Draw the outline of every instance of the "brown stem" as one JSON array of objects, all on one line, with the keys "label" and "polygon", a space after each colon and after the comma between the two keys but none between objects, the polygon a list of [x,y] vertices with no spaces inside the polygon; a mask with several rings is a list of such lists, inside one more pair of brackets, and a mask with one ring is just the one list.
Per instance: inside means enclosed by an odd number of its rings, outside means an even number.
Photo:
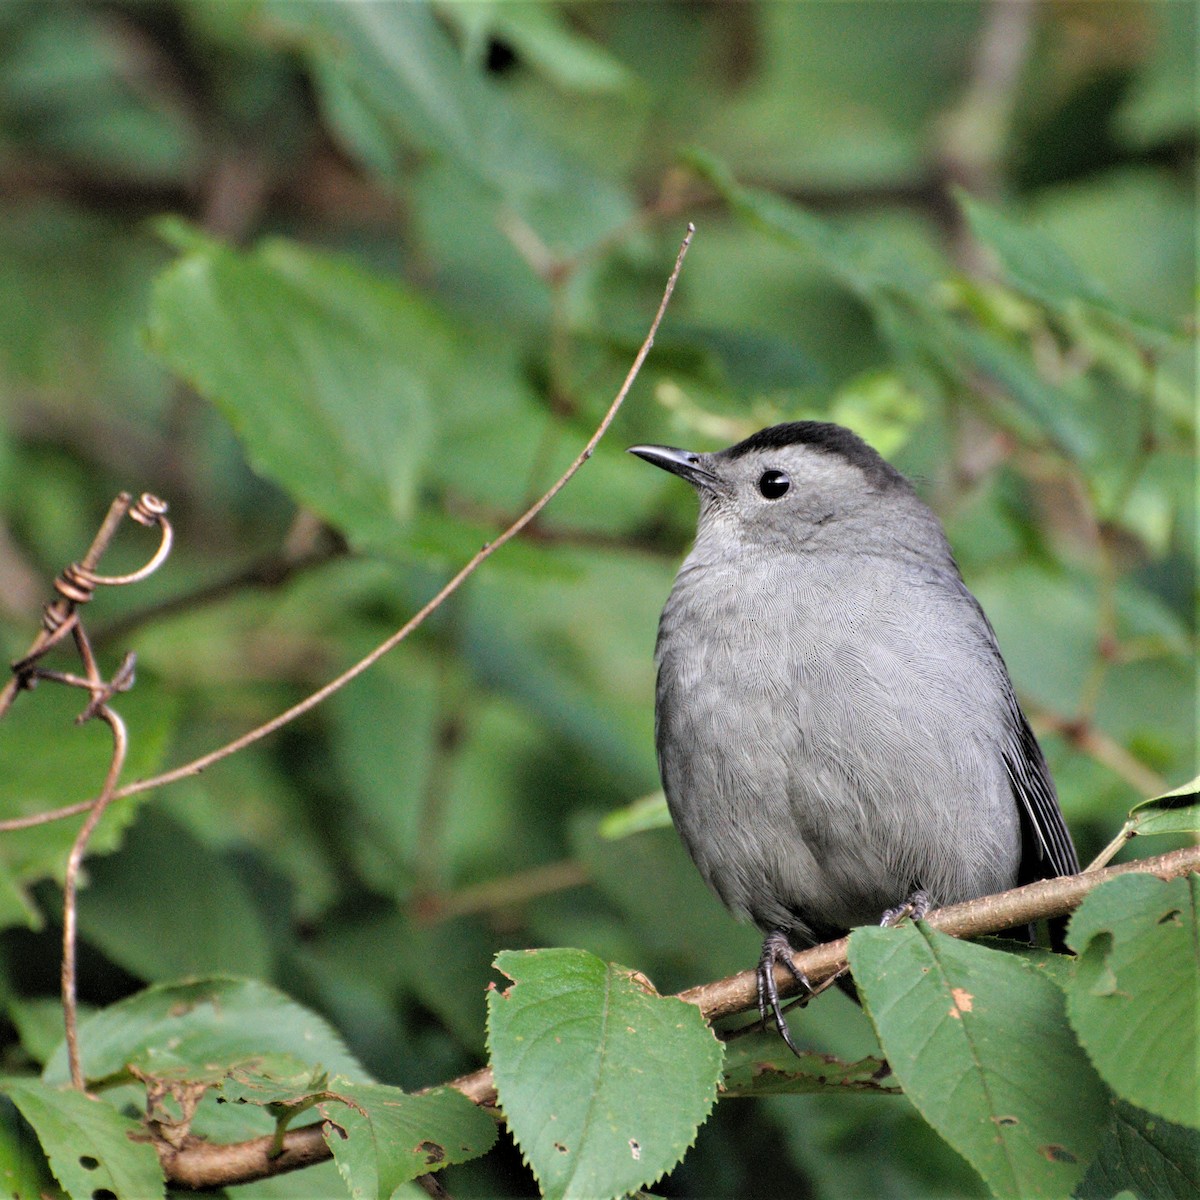
[{"label": "brown stem", "polygon": [[90,839],[114,795],[114,788],[125,759],[128,743],[126,727],[118,714],[103,704],[95,713],[111,727],[114,744],[112,758],[103,787],[74,841],[66,865],[64,887],[63,943],[61,973],[61,986],[68,1065],[73,1086],[81,1091],[86,1087],[79,1057],[76,982],[77,894],[78,874]]}]

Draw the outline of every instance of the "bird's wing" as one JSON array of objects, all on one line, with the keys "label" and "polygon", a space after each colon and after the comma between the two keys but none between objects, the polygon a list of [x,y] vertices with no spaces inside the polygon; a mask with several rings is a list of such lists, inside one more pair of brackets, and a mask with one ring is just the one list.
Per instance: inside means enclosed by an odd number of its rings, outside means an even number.
[{"label": "bird's wing", "polygon": [[1006,696],[1008,711],[1008,732],[1003,749],[1005,767],[1019,809],[1022,837],[1022,857],[1018,877],[1019,884],[1076,873],[1080,870],[1072,839],[1058,803],[1056,791],[1042,751],[1016,697],[991,624],[978,601],[957,575],[957,586],[969,600],[984,628]]},{"label": "bird's wing", "polygon": [[1010,691],[1011,733],[1004,751],[1004,762],[1020,811],[1024,849],[1019,875],[1019,883],[1077,873],[1079,865],[1071,837],[1064,820],[1045,759],[1034,735],[1014,695]]}]

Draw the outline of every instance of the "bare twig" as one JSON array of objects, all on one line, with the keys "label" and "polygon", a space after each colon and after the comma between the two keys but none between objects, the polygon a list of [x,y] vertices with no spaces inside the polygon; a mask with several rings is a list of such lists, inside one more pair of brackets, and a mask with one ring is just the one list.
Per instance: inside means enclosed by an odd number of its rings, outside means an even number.
[{"label": "bare twig", "polygon": [[121,717],[105,705],[100,705],[95,715],[108,724],[113,734],[113,754],[103,787],[75,839],[68,857],[64,881],[63,944],[61,970],[61,987],[67,1055],[70,1075],[73,1086],[82,1091],[85,1085],[80,1059],[77,1028],[76,965],[77,894],[78,876],[88,843],[106,809],[113,798],[115,785],[124,762],[128,744],[127,732]]},{"label": "bare twig", "polygon": [[[484,561],[517,535],[550,503],[590,457],[626,398],[651,348],[675,286],[695,228],[690,223],[651,326],[618,393],[594,432],[570,466],[548,490],[493,541],[487,543],[403,626],[350,668],[294,706],[238,738],[189,762],[153,777],[130,784],[113,792],[113,799],[125,798],[197,775],[213,764],[268,736],[314,708],[364,672],[406,638],[443,604]],[[72,805],[57,810],[48,819],[66,817],[90,807],[91,801],[83,805]]]},{"label": "bare twig", "polygon": [[[69,1071],[72,1084],[81,1091],[85,1087],[78,1046],[76,979],[77,892],[79,874],[89,841],[111,800],[127,754],[128,736],[123,720],[107,703],[116,694],[130,689],[134,680],[135,655],[127,654],[109,682],[104,680],[77,610],[91,599],[97,586],[120,586],[140,581],[156,571],[170,552],[174,533],[166,518],[167,504],[146,492],[135,501],[129,493],[116,496],[82,560],[67,567],[54,582],[58,597],[44,607],[42,627],[26,655],[13,664],[13,675],[0,694],[0,717],[4,716],[21,690],[31,689],[40,680],[54,681],[89,691],[89,701],[77,720],[79,724],[97,717],[109,725],[113,739],[113,751],[100,794],[84,808],[89,812],[72,845],[65,868],[61,991]],[[118,576],[99,575],[97,566],[125,516],[147,527],[158,527],[160,544],[149,560],[138,570]],[[42,669],[38,664],[46,654],[70,635],[84,669],[84,675]],[[18,819],[0,824],[0,828],[22,828],[45,820]]]},{"label": "bare twig", "polygon": [[[1200,846],[1097,871],[1039,882],[931,912],[926,919],[931,926],[956,937],[975,937],[1071,912],[1095,887],[1121,874],[1140,872],[1169,880],[1200,869]],[[168,1184],[192,1188],[228,1186],[318,1162],[332,1156],[319,1124],[288,1131],[284,1141],[284,1153],[276,1163],[268,1159],[271,1137],[223,1147],[201,1141],[179,1150],[157,1146]],[[757,971],[749,970],[731,977],[685,990],[677,997],[698,1006],[710,1021],[757,1007]],[[817,986],[846,968],[848,939],[844,938],[794,954],[793,963]],[[475,1103],[492,1109],[498,1096],[490,1066],[448,1083]],[[795,980],[781,967],[775,968],[781,996],[796,992]]]}]

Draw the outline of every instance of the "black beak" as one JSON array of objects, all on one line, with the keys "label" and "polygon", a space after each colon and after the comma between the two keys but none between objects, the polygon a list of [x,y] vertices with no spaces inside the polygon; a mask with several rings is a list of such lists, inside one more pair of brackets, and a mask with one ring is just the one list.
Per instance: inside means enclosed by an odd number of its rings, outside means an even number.
[{"label": "black beak", "polygon": [[628,452],[637,456],[651,464],[678,476],[698,488],[713,490],[718,486],[718,478],[700,465],[703,456],[697,453],[667,446],[649,445],[639,445],[628,448]]}]

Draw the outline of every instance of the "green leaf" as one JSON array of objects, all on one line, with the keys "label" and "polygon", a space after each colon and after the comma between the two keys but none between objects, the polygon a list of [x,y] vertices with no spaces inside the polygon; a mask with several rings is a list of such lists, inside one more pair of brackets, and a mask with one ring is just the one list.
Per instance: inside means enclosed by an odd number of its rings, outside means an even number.
[{"label": "green leaf", "polygon": [[396,1188],[419,1175],[478,1157],[489,1151],[497,1138],[496,1121],[455,1089],[446,1087],[411,1096],[398,1088],[375,1084],[352,1084],[337,1077],[329,1082],[329,1097],[316,1105],[324,1118],[343,1129],[345,1137],[327,1127],[326,1138],[353,1200],[389,1200]]},{"label": "green leaf", "polygon": [[888,1064],[882,1058],[870,1056],[854,1062],[847,1062],[827,1054],[807,1053],[798,1058],[784,1044],[773,1028],[726,1042],[722,1097],[837,1092],[899,1093],[899,1088],[887,1082],[890,1075]]},{"label": "green leaf", "polygon": [[713,155],[693,148],[685,156],[685,161],[712,186],[741,218],[775,235],[793,248],[813,258],[852,291],[868,301],[884,290],[908,291],[917,296],[931,283],[896,255],[854,232],[837,226],[766,190],[739,186],[728,167]]},{"label": "green leaf", "polygon": [[388,545],[411,510],[430,434],[432,407],[443,395],[444,376],[453,354],[454,339],[448,326],[425,302],[342,259],[276,240],[246,254],[215,243],[188,251],[160,277],[154,289],[149,323],[150,345],[167,364],[218,406],[236,430],[255,469],[362,545]]},{"label": "green leaf", "polygon": [[1055,240],[1034,226],[1015,220],[961,191],[957,197],[973,235],[994,253],[1014,286],[1023,293],[1055,310],[1070,311],[1084,302],[1136,327],[1140,333],[1173,336],[1170,329],[1117,303],[1100,283],[1080,269]]},{"label": "green leaf", "polygon": [[0,1195],[18,1200],[55,1200],[62,1195],[56,1185],[45,1156],[34,1147],[29,1128],[11,1101],[0,1092]]},{"label": "green leaf", "polygon": [[1191,1200],[1200,1193],[1200,1133],[1153,1116],[1120,1100],[1114,1100],[1112,1117],[1099,1151],[1074,1195],[1079,1200],[1106,1200],[1126,1191],[1141,1200]]},{"label": "green leaf", "polygon": [[1104,1089],[1067,1026],[1062,991],[1019,957],[951,938],[920,924],[890,929],[863,927],[850,936],[850,961],[856,983],[892,1071],[924,1118],[977,1169],[996,1196],[1062,1196],[1070,1190],[1097,1148],[1106,1114]]},{"label": "green leaf", "polygon": [[1090,893],[1071,919],[1066,940],[1079,957],[1073,984],[1066,991],[1070,1021],[1100,1074],[1118,1096],[1154,1114],[1180,1124],[1200,1127],[1200,1083],[1195,1065],[1200,1061],[1200,956],[1197,940],[1197,908],[1200,895],[1200,875],[1165,882],[1138,872],[1111,879]]},{"label": "green leaf", "polygon": [[1135,805],[1131,811],[1125,827],[1131,835],[1200,833],[1200,775],[1184,785]]},{"label": "green leaf", "polygon": [[583,94],[616,94],[629,92],[635,85],[635,79],[622,63],[599,45],[575,34],[561,10],[542,3],[516,5],[500,0],[489,0],[477,5],[462,5],[452,1],[439,6],[440,13],[463,29],[473,44],[485,51],[489,37],[501,40],[512,47],[517,55],[564,89]]},{"label": "green leaf", "polygon": [[617,840],[645,831],[670,828],[672,821],[664,794],[660,791],[641,798],[621,808],[608,813],[599,821],[598,830],[601,837],[610,840]]},{"label": "green leaf", "polygon": [[652,1183],[681,1159],[714,1104],[722,1049],[695,1006],[658,995],[633,973],[575,949],[501,952],[495,964],[514,983],[503,991],[488,992],[489,1046],[500,1102],[518,1144],[548,1197],[617,1197]]},{"label": "green leaf", "polygon": [[70,1089],[61,1089],[33,1079],[0,1079],[0,1090],[7,1094],[38,1135],[53,1172],[73,1200],[96,1200],[108,1193],[120,1200],[149,1200],[164,1193],[163,1174],[156,1151],[148,1142],[132,1140],[145,1132],[140,1123],[122,1115],[106,1103]]},{"label": "green leaf", "polygon": [[413,143],[452,162],[465,175],[508,203],[552,241],[583,244],[632,215],[625,191],[569,160],[524,123],[503,92],[482,73],[466,64],[445,29],[435,20],[428,3],[382,4],[334,4],[287,0],[268,9],[275,20],[303,37],[318,62],[334,120],[377,170],[385,170],[384,153],[396,162],[400,148]]},{"label": "green leaf", "polygon": [[269,975],[273,955],[262,914],[247,885],[226,858],[214,852],[152,805],[143,809],[127,836],[121,853],[89,863],[87,886],[79,893],[78,916],[80,930],[85,939],[135,975],[148,981],[225,972],[249,976]]},{"label": "green leaf", "polygon": [[[80,1023],[79,1034],[85,1078],[98,1081],[122,1075],[131,1064],[148,1075],[182,1067],[211,1073],[214,1065],[235,1064],[278,1052],[328,1072],[365,1079],[365,1071],[349,1053],[336,1033],[320,1018],[275,989],[258,981],[217,978],[153,986],[98,1012]],[[43,1078],[52,1083],[67,1078],[65,1048],[61,1046],[45,1068]]]}]

